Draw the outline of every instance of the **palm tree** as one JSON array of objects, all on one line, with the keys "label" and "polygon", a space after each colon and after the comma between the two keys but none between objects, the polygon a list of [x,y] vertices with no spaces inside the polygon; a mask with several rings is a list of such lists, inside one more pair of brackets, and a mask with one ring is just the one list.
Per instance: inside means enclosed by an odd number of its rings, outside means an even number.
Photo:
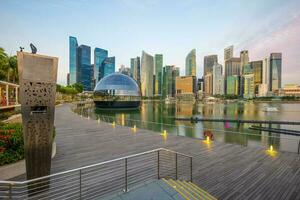
[{"label": "palm tree", "polygon": [[0,80],[7,80],[8,64],[8,57],[3,48],[0,47]]},{"label": "palm tree", "polygon": [[0,80],[5,80],[8,82],[12,81],[13,82],[15,83],[18,82],[18,78],[17,61],[17,57],[15,56],[9,56],[6,54],[4,49],[0,47]]}]

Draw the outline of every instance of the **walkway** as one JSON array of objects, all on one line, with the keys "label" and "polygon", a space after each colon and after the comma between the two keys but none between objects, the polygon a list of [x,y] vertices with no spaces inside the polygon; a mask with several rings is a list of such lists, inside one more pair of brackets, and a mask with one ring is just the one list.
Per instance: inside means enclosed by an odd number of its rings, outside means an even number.
[{"label": "walkway", "polygon": [[264,149],[255,147],[242,147],[238,145],[231,144],[215,143],[208,145],[199,140],[185,137],[169,135],[165,142],[160,134],[147,130],[142,130],[138,129],[136,133],[132,133],[130,128],[119,126],[114,127],[101,121],[99,125],[95,120],[82,118],[71,111],[69,105],[64,105],[56,108],[55,122],[56,130],[57,153],[52,163],[52,173],[63,171],[91,164],[153,149],[163,147],[193,156],[193,179],[196,184],[219,199],[300,199],[300,155],[293,153],[282,152],[274,156],[268,155]]}]

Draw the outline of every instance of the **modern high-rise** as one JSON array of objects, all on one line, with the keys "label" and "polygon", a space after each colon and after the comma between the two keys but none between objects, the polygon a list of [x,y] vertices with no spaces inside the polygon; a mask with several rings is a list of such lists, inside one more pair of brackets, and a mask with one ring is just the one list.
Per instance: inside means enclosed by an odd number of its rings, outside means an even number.
[{"label": "modern high-rise", "polygon": [[196,76],[196,49],[192,49],[186,57],[185,67],[186,73],[185,75],[188,76]]},{"label": "modern high-rise", "polygon": [[280,53],[271,53],[270,58],[270,81],[269,85],[270,89],[269,90],[273,92],[281,88],[281,84],[282,66],[282,54]]},{"label": "modern high-rise", "polygon": [[243,93],[244,98],[253,98],[255,94],[254,81],[254,75],[253,73],[251,74],[246,74],[242,77],[244,77],[244,95]]},{"label": "modern high-rise", "polygon": [[233,47],[234,49],[233,45],[230,46],[224,49],[224,62],[229,59],[233,58]]},{"label": "modern high-rise", "polygon": [[162,91],[162,95],[164,98],[167,97],[173,97],[175,96],[176,88],[176,77],[179,76],[179,68],[177,68],[173,65],[168,65],[163,68],[163,82]]},{"label": "modern high-rise", "polygon": [[206,95],[209,96],[213,95],[213,76],[212,72],[208,72],[204,77],[204,90]]},{"label": "modern high-rise", "polygon": [[69,75],[69,84],[71,85],[75,83],[76,83],[76,79],[77,65],[77,51],[78,45],[76,37],[70,36],[69,39]]},{"label": "modern high-rise", "polygon": [[[240,74],[240,60],[241,62],[240,58],[236,58],[232,57],[234,58],[230,58],[225,61],[225,66],[224,75],[225,83],[227,83],[227,77],[232,76],[239,76]],[[227,85],[229,84],[225,84],[225,92],[227,95]]]},{"label": "modern high-rise", "polygon": [[254,91],[255,95],[258,95],[259,91],[259,85],[262,84],[263,74],[262,76],[263,66],[263,61],[261,60],[257,61],[252,61],[251,64],[253,70],[254,78]]},{"label": "modern high-rise", "polygon": [[115,57],[107,57],[103,62],[101,68],[101,75],[102,75],[104,76],[100,78],[102,78],[110,74],[115,73]]},{"label": "modern high-rise", "polygon": [[239,95],[239,80],[240,76],[236,75],[232,75],[234,76],[228,76],[226,80],[226,87],[227,89],[226,94],[229,95]]},{"label": "modern high-rise", "polygon": [[266,96],[268,95],[270,79],[270,60],[268,56],[267,58],[263,59],[262,72],[262,84],[259,85],[259,96]]},{"label": "modern high-rise", "polygon": [[91,47],[84,45],[80,45],[77,49],[77,73],[76,80],[77,83],[81,83],[83,86],[84,91],[89,91],[93,90],[93,74],[94,76],[93,68],[91,64]]},{"label": "modern high-rise", "polygon": [[144,51],[142,51],[141,66],[141,90],[142,96],[147,97],[152,97],[153,95],[154,88],[153,87],[153,83],[154,65],[154,57],[149,54],[148,54]]},{"label": "modern high-rise", "polygon": [[206,75],[208,73],[212,73],[214,64],[217,63],[218,63],[218,56],[216,55],[207,55],[209,56],[205,56],[204,59],[204,75]]},{"label": "modern high-rise", "polygon": [[154,72],[155,76],[154,93],[155,96],[161,96],[162,92],[161,94],[162,82],[162,76],[163,60],[163,55],[161,54],[155,54],[154,70],[155,70]]},{"label": "modern high-rise", "polygon": [[223,95],[224,93],[224,76],[222,74],[222,66],[221,64],[215,63],[213,67],[213,71],[212,74],[213,78],[213,82],[212,87],[213,85],[213,90],[212,94],[215,95]]},{"label": "modern high-rise", "polygon": [[136,80],[139,86],[140,86],[140,68],[141,70],[140,61],[140,57],[135,57],[137,58],[131,58],[130,63],[131,73],[131,77]]},{"label": "modern high-rise", "polygon": [[240,75],[244,74],[243,73],[243,69],[245,65],[249,63],[249,57],[248,50],[244,50],[240,52],[240,61],[241,59],[240,66]]},{"label": "modern high-rise", "polygon": [[94,51],[94,77],[96,84],[101,78],[105,75],[101,74],[102,69],[101,71],[102,64],[104,61],[108,56],[108,51],[104,49],[99,48],[95,48]]}]

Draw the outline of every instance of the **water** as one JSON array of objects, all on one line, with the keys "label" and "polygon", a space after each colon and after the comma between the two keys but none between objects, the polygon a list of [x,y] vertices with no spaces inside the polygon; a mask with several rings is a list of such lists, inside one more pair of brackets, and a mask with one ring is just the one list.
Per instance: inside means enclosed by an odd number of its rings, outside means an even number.
[{"label": "water", "polygon": [[[245,146],[263,146],[267,149],[271,144],[275,150],[297,152],[300,137],[267,132],[263,131],[250,130],[249,127],[252,124],[221,123],[204,122],[192,123],[189,121],[181,121],[175,120],[175,117],[180,118],[189,117],[212,118],[222,118],[256,120],[300,121],[300,103],[285,103],[275,102],[269,103],[247,102],[219,103],[212,103],[208,104],[198,103],[174,103],[168,104],[158,101],[143,101],[139,110],[102,110],[96,109],[93,105],[77,106],[75,112],[86,117],[97,120],[111,122],[115,121],[118,124],[132,127],[135,125],[139,128],[151,130],[161,133],[165,130],[170,134],[191,137],[200,139],[204,139],[203,132],[209,130],[212,132],[216,141],[228,143],[232,143]],[[300,126],[280,125],[273,125],[272,128],[282,128],[296,130],[300,130]],[[265,112],[264,107],[276,107],[279,112]]]}]

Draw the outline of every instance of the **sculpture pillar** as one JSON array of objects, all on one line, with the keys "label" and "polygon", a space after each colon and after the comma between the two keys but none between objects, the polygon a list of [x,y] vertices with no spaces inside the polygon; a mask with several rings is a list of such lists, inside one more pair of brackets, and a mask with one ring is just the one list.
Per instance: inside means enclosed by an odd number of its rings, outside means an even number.
[{"label": "sculpture pillar", "polygon": [[55,98],[56,90],[57,72],[58,58],[23,52],[17,52],[18,68],[19,73],[21,113],[22,113],[23,131],[25,154],[27,179],[31,179],[43,176],[49,175],[51,167],[51,158],[53,137],[54,125]]}]

